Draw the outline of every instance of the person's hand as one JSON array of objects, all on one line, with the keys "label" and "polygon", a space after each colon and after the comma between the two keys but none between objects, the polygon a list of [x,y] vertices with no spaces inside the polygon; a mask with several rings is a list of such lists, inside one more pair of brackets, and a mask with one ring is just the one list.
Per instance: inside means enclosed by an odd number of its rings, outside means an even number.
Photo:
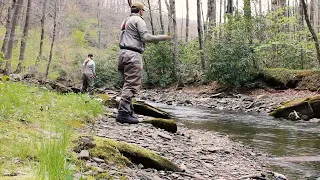
[{"label": "person's hand", "polygon": [[170,36],[166,35],[163,35],[165,40],[170,40]]}]

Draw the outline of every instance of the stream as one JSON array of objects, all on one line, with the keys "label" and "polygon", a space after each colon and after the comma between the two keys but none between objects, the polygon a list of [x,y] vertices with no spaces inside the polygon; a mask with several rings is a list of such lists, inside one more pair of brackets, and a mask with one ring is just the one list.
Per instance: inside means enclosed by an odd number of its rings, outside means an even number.
[{"label": "stream", "polygon": [[283,174],[289,179],[318,179],[315,177],[320,177],[320,123],[300,122],[292,122],[283,120],[275,119],[272,117],[256,114],[252,114],[212,110],[212,109],[188,107],[176,106],[171,106],[164,104],[157,104],[149,102],[150,104],[163,109],[175,116],[187,127],[191,129],[199,129],[223,133],[229,136],[232,140],[240,142],[249,147],[268,155],[270,158],[265,160],[266,164],[265,165],[268,170]]}]

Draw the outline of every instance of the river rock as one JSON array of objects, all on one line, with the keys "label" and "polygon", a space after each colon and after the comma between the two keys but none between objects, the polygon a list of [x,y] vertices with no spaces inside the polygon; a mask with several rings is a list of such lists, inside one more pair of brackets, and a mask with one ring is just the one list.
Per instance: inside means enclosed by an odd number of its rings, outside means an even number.
[{"label": "river rock", "polygon": [[288,118],[290,114],[291,113],[295,111],[298,113],[302,114],[300,115],[304,115],[307,117],[304,119],[319,118],[320,118],[320,96],[315,96],[313,97],[309,97],[295,100],[281,103],[281,104],[277,109],[273,110],[270,114],[271,115],[278,118],[280,117],[284,118]]},{"label": "river rock", "polygon": [[78,159],[90,160],[88,159],[90,159],[89,152],[88,150],[82,150],[78,155]]}]

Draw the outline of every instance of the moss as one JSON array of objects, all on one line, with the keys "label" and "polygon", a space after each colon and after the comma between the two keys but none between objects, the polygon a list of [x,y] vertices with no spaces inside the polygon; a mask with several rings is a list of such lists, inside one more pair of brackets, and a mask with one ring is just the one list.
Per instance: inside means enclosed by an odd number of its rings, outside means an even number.
[{"label": "moss", "polygon": [[115,141],[114,140],[98,138],[95,138],[95,142],[96,146],[93,148],[89,150],[91,155],[94,157],[98,157],[105,160],[105,162],[113,163],[117,165],[118,166],[122,167],[130,164],[130,160],[120,154],[117,148],[114,144],[115,144]]},{"label": "moss", "polygon": [[290,113],[294,110],[303,114],[306,114],[310,116],[310,118],[317,117],[318,119],[318,113],[317,112],[320,107],[318,107],[320,103],[320,96],[312,96],[314,97],[309,97],[301,98],[294,100],[283,102],[282,102],[280,106],[270,113],[271,116],[278,117],[282,117],[287,118]]},{"label": "moss", "polygon": [[144,167],[149,168],[154,168],[160,170],[177,171],[181,171],[180,168],[165,158],[155,153],[150,150],[127,143],[115,141],[110,139],[95,137],[96,147],[90,150],[91,154],[94,156],[102,158],[107,162],[114,162],[120,165],[129,165],[131,162],[144,165]]},{"label": "moss", "polygon": [[165,111],[155,107],[151,106],[151,105],[146,103],[142,101],[135,101],[133,102],[134,110],[137,114],[139,114],[143,115],[157,118],[170,119],[171,117],[171,115]]},{"label": "moss", "polygon": [[142,123],[146,123],[151,124],[156,127],[162,129],[163,129],[169,132],[176,133],[177,131],[177,125],[175,121],[173,120],[164,119],[156,118],[157,119],[152,119],[143,121]]},{"label": "moss", "polygon": [[281,68],[266,68],[262,70],[262,75],[264,78],[265,82],[269,85],[273,87],[279,87],[283,89],[290,88],[298,88],[298,89],[315,91],[319,90],[320,86],[320,71],[304,70],[296,70]]},{"label": "moss", "polygon": [[97,97],[101,99],[102,99],[102,103],[103,105],[111,108],[115,108],[118,107],[119,103],[120,102],[118,102],[113,98],[111,97],[107,94],[96,94],[96,98]]},{"label": "moss", "polygon": [[284,84],[286,84],[291,80],[295,78],[303,77],[308,76],[313,74],[313,71],[311,70],[295,70],[283,68],[265,68],[264,70],[263,68],[263,73],[266,78],[274,79],[279,81],[280,82]]}]

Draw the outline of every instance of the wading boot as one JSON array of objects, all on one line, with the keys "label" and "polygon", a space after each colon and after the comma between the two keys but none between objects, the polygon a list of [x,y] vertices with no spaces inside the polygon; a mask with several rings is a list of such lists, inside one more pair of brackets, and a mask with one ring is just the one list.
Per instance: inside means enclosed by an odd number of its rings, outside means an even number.
[{"label": "wading boot", "polygon": [[120,123],[135,124],[139,123],[139,120],[135,117],[134,117],[129,113],[123,112],[119,112],[116,118],[116,121]]}]

